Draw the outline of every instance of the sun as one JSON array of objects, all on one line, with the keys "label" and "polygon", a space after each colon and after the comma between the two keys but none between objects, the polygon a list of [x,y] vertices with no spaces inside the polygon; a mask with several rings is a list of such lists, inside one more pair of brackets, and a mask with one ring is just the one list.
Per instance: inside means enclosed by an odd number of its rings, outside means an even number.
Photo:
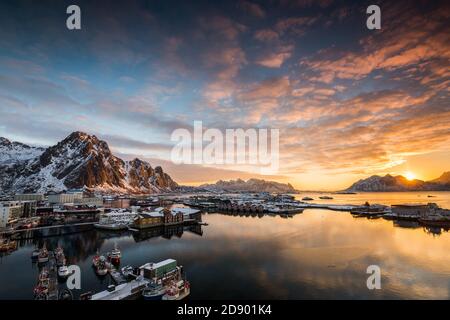
[{"label": "sun", "polygon": [[415,179],[416,177],[417,176],[413,173],[414,172],[408,171],[404,174],[406,178],[406,179],[410,180],[410,181]]}]

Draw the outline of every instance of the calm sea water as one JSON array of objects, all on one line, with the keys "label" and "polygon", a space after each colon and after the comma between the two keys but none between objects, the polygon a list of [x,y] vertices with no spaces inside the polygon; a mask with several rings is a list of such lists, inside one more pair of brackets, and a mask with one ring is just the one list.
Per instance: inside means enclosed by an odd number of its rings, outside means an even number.
[{"label": "calm sea water", "polygon": [[[34,247],[45,242],[50,249],[62,245],[71,264],[78,264],[82,270],[82,289],[78,293],[103,290],[111,282],[108,277],[98,279],[91,266],[91,261],[97,250],[103,253],[109,251],[117,244],[123,252],[122,264],[138,266],[147,262],[173,258],[183,265],[191,285],[191,299],[432,299],[450,299],[450,233],[444,230],[423,228],[410,222],[398,222],[379,219],[354,218],[348,213],[323,210],[305,210],[303,214],[288,219],[270,216],[256,217],[232,216],[213,213],[205,214],[202,219],[210,225],[193,228],[176,228],[155,230],[146,234],[110,233],[92,230],[69,235],[22,242],[18,250],[0,258],[0,299],[31,299],[33,287],[37,279],[38,267],[31,262],[30,255]],[[434,192],[435,198],[427,198],[428,193],[403,193],[343,195],[333,195],[334,200],[322,200],[328,203],[361,203],[367,200],[374,203],[435,202],[450,209],[450,193]],[[381,290],[368,290],[366,284],[367,277],[366,270],[369,265],[378,265],[381,269]],[[317,198],[319,194],[304,194],[313,198]]]}]

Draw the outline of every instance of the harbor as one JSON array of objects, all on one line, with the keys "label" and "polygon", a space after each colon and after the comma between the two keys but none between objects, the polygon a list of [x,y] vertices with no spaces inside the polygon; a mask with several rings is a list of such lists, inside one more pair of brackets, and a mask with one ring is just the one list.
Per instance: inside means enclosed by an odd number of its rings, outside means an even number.
[{"label": "harbor", "polygon": [[[3,291],[0,287],[0,297],[24,299],[82,299],[86,300],[153,299],[153,293],[160,299],[169,300],[187,298],[191,299],[232,298],[226,292],[237,292],[238,297],[252,297],[271,298],[274,293],[261,289],[261,282],[252,272],[268,272],[272,268],[286,274],[286,279],[273,276],[271,282],[278,288],[286,287],[290,283],[296,283],[296,273],[288,266],[293,262],[306,277],[311,267],[322,274],[330,272],[329,266],[333,265],[333,273],[337,278],[344,270],[339,267],[343,262],[334,253],[342,251],[341,242],[351,246],[357,241],[367,246],[366,256],[381,243],[369,242],[383,234],[382,248],[395,255],[405,264],[400,252],[387,241],[396,234],[403,235],[401,240],[406,246],[411,240],[407,232],[411,232],[432,250],[439,244],[445,247],[450,241],[448,224],[424,219],[424,215],[440,217],[450,198],[438,193],[431,199],[425,194],[402,194],[403,198],[393,203],[377,194],[327,195],[310,193],[293,196],[268,196],[264,194],[196,195],[170,196],[165,207],[157,205],[146,207],[109,208],[98,217],[98,221],[75,223],[71,226],[58,224],[37,229],[18,229],[14,236],[4,238],[0,258],[0,280],[21,288],[11,291]],[[166,283],[150,281],[143,270],[151,264],[157,265],[168,259],[176,260],[178,266],[183,266],[183,276]],[[81,271],[81,290],[66,291],[65,280],[70,265],[78,265]],[[439,286],[443,270],[430,276],[421,261],[416,261],[424,275],[418,282],[423,286]],[[218,210],[212,207],[218,197],[220,201],[237,199],[242,202],[244,210]],[[133,226],[139,214],[152,211],[157,223],[148,222],[148,227],[138,229]],[[311,297],[298,290],[313,290],[313,295],[320,294],[313,288],[297,282],[298,289],[284,294],[286,298]],[[288,213],[253,210],[249,203],[267,208],[300,208],[300,212]],[[122,229],[95,227],[103,218],[106,223],[125,223],[128,227]],[[230,261],[235,265],[241,265],[242,276],[236,274],[223,261]],[[285,249],[296,253],[300,259],[295,262],[283,256]],[[402,290],[390,297],[414,297],[413,292]],[[341,287],[338,294],[342,297],[349,297],[347,289]],[[219,281],[222,276],[235,280],[225,284]],[[323,249],[324,253],[314,253],[314,243]],[[5,267],[16,267],[19,272],[7,273]],[[48,261],[43,253],[39,264],[39,255],[44,247],[48,253]],[[358,290],[354,282],[344,284]],[[205,202],[209,208],[200,208],[199,204]],[[440,262],[448,257],[438,254]],[[295,248],[292,243],[298,243],[302,249]],[[430,199],[438,204],[429,206]],[[37,295],[34,290],[46,292]],[[306,196],[314,200],[303,201]],[[365,295],[364,291],[358,291],[358,295]],[[370,203],[364,203],[363,199],[369,199]],[[217,279],[216,273],[223,275]],[[199,203],[190,202],[198,199]],[[330,279],[329,286],[334,286]]]},{"label": "harbor", "polygon": [[109,271],[113,280],[116,284],[109,285],[106,290],[96,293],[85,293],[81,295],[81,299],[86,300],[133,300],[137,299],[154,300],[181,300],[187,297],[190,291],[190,286],[183,273],[183,267],[177,265],[177,261],[173,259],[168,259],[155,263],[147,263],[137,268],[129,266],[122,268],[121,271]]},{"label": "harbor", "polygon": [[[8,285],[0,287],[0,296],[4,299],[34,299],[33,290],[37,283],[39,272],[39,265],[31,260],[32,252],[45,244],[49,251],[53,251],[59,246],[63,248],[68,265],[78,265],[81,270],[81,290],[71,290],[75,300],[89,291],[93,295],[106,291],[110,285],[119,286],[130,278],[123,279],[123,272],[130,271],[138,275],[134,270],[150,262],[157,263],[171,258],[184,267],[187,279],[191,285],[189,299],[273,298],[278,297],[295,299],[316,297],[329,298],[335,297],[350,298],[356,296],[371,299],[378,298],[358,283],[365,283],[366,259],[373,259],[373,252],[379,252],[378,260],[387,262],[386,273],[393,273],[399,270],[413,270],[417,288],[433,288],[435,298],[447,298],[446,278],[449,268],[450,233],[442,229],[420,226],[416,222],[366,218],[354,219],[351,214],[321,209],[306,209],[303,213],[288,219],[270,215],[256,216],[233,213],[212,212],[204,214],[202,219],[208,226],[177,226],[150,228],[137,233],[128,231],[121,232],[92,229],[88,231],[53,238],[22,240],[17,242],[17,249],[9,253],[0,253],[0,282]],[[406,275],[391,288],[389,278],[385,278],[384,298],[406,298],[423,297],[418,289],[411,290]],[[96,254],[107,256],[116,247],[121,251],[120,266],[102,276],[96,273],[92,263]],[[419,255],[410,254],[407,247],[420,243]],[[270,275],[270,285],[260,278],[260,274]],[[436,258],[432,261],[421,257],[432,253]],[[311,274],[318,274],[320,278],[307,281]],[[360,248],[356,255],[350,250],[356,245]],[[319,281],[328,290],[318,290]],[[344,277],[350,271],[356,275],[352,278]],[[58,282],[59,287],[64,290],[64,282]],[[429,272],[430,262],[435,271]],[[348,259],[354,261],[349,265]]]}]

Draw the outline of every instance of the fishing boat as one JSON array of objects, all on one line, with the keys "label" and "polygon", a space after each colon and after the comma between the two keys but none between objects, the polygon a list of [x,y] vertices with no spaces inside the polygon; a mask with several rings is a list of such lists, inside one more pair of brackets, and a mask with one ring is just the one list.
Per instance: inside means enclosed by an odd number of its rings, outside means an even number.
[{"label": "fishing boat", "polygon": [[31,258],[33,261],[37,260],[40,252],[41,251],[37,248],[33,250],[31,254]]},{"label": "fishing boat", "polygon": [[150,282],[143,291],[142,294],[144,300],[162,300],[162,298],[165,294],[166,292],[166,288],[159,281],[158,283],[154,282]]},{"label": "fishing boat", "polygon": [[134,269],[133,267],[128,265],[129,266],[126,266],[122,268],[121,267],[121,272],[124,277],[127,278],[128,278],[134,274],[133,271],[134,273]]},{"label": "fishing boat", "polygon": [[120,264],[121,255],[121,251],[117,248],[117,245],[115,245],[114,249],[109,253],[108,254],[108,258],[111,263],[116,265]]},{"label": "fishing boat", "polygon": [[96,274],[100,276],[105,276],[108,272],[108,264],[105,257],[101,255],[95,267]]},{"label": "fishing boat", "polygon": [[63,279],[67,278],[70,275],[69,270],[67,266],[63,265],[58,268],[58,277],[62,278]]},{"label": "fishing boat", "polygon": [[163,294],[162,300],[181,300],[188,296],[190,293],[190,286],[189,282],[184,280],[180,280],[180,281],[171,284],[164,295]]},{"label": "fishing boat", "polygon": [[326,200],[332,200],[333,198],[334,197],[326,196],[323,196],[319,197],[319,199]]},{"label": "fishing boat", "polygon": [[6,252],[11,250],[15,250],[17,248],[17,244],[16,241],[12,241],[8,239],[2,239],[0,245],[0,252]]},{"label": "fishing boat", "polygon": [[40,251],[38,255],[38,263],[45,263],[49,261],[49,254],[47,249],[46,248],[45,243],[44,245]]},{"label": "fishing boat", "polygon": [[49,277],[49,272],[47,268],[43,268],[39,274],[38,277],[38,282],[41,281],[47,280]]},{"label": "fishing boat", "polygon": [[48,293],[49,289],[49,274],[47,269],[43,268],[39,274],[38,278],[37,285],[34,287],[33,292],[35,299],[45,299]]},{"label": "fishing boat", "polygon": [[56,262],[56,265],[59,267],[63,266],[66,264],[66,260],[63,249],[59,246],[58,246],[55,251],[54,254]]},{"label": "fishing boat", "polygon": [[98,229],[108,230],[113,231],[127,230],[128,228],[128,224],[124,222],[112,222],[114,221],[107,222],[103,221],[96,224],[94,224],[94,227]]},{"label": "fishing boat", "polygon": [[369,217],[377,217],[382,216],[391,212],[389,207],[382,205],[372,205],[367,202],[362,206],[356,207],[351,210],[350,211],[352,215],[366,216]]},{"label": "fishing boat", "polygon": [[95,256],[94,256],[92,260],[92,264],[95,268],[96,267],[100,258],[100,256],[98,252],[99,251],[97,251]]},{"label": "fishing boat", "polygon": [[311,201],[315,199],[309,197],[305,197],[301,199],[304,201]]},{"label": "fishing boat", "polygon": [[34,287],[33,292],[36,299],[37,299],[40,297],[45,296],[48,294],[49,286],[49,281],[47,280],[39,283]]}]

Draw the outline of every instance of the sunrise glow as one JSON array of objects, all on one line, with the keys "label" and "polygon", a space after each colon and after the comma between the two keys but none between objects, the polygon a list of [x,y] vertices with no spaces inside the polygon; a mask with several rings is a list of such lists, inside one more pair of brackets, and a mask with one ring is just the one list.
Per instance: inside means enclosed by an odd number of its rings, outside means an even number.
[{"label": "sunrise glow", "polygon": [[406,179],[411,180],[409,181],[416,179],[416,175],[413,172],[409,171],[407,172],[405,172],[404,177],[405,175]]}]

